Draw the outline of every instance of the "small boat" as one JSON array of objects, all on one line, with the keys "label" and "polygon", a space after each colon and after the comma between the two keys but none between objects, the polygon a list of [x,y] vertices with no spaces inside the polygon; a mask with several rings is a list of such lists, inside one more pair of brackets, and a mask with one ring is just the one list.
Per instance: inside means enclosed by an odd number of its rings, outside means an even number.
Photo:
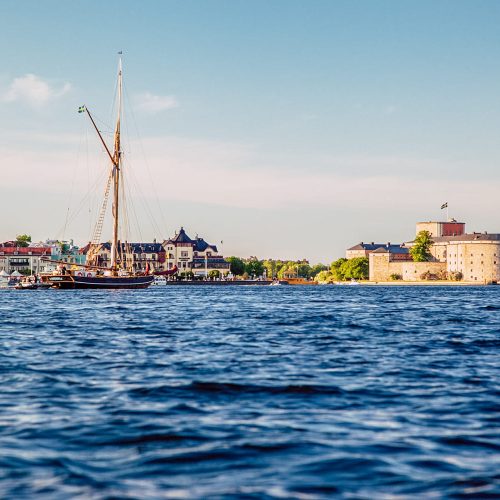
[{"label": "small boat", "polygon": [[155,275],[153,283],[153,285],[160,286],[164,286],[167,284],[167,280],[165,276],[159,275],[161,276]]},{"label": "small boat", "polygon": [[[90,247],[95,250],[99,248],[101,234],[109,195],[112,187],[113,219],[113,230],[111,244],[111,262],[108,268],[99,267],[97,263],[89,262],[85,266],[81,266],[84,271],[66,270],[65,266],[61,265],[60,271],[53,274],[42,275],[42,282],[55,288],[66,289],[134,289],[147,288],[153,283],[154,275],[148,271],[139,273],[126,268],[126,261],[121,250],[123,245],[119,240],[119,209],[124,201],[123,196],[124,191],[121,178],[123,169],[121,145],[120,141],[122,104],[122,63],[120,58],[119,63],[117,93],[117,117],[114,134],[114,143],[113,148],[108,147],[90,112],[86,106],[81,106],[78,111],[87,114],[110,160],[110,168],[103,202]],[[91,258],[97,255],[97,251],[90,251]]]},{"label": "small boat", "polygon": [[37,278],[32,276],[26,277],[21,279],[14,287],[17,290],[27,290],[46,289],[52,286],[48,283],[43,283]]}]

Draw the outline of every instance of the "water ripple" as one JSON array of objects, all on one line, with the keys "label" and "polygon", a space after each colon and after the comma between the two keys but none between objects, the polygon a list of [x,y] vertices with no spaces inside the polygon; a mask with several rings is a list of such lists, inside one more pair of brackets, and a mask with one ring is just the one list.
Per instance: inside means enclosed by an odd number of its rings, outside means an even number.
[{"label": "water ripple", "polygon": [[0,498],[227,498],[260,499],[293,498],[500,498],[500,462],[498,360],[500,344],[500,288],[494,287],[244,287],[159,287],[142,291],[69,291],[3,292],[0,297]]}]

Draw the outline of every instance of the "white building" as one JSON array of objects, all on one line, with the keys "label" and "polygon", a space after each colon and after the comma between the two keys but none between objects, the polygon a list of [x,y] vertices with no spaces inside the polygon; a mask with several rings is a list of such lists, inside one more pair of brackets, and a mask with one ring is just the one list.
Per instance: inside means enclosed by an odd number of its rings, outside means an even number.
[{"label": "white building", "polygon": [[176,265],[180,273],[185,272],[193,272],[193,274],[200,276],[205,276],[212,271],[218,271],[224,276],[230,272],[230,263],[226,262],[223,256],[219,254],[217,246],[207,243],[204,239],[197,236],[193,240],[188,236],[182,226],[180,230],[174,237],[164,241],[163,246],[166,252],[165,259],[165,265],[166,269],[171,269]]}]

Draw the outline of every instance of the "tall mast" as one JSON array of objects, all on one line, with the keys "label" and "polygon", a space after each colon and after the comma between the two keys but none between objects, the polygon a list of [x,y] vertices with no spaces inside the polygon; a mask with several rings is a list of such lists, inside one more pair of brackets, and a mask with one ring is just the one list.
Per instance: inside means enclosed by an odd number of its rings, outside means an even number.
[{"label": "tall mast", "polygon": [[116,276],[118,267],[118,240],[119,218],[119,188],[121,161],[120,140],[120,125],[122,106],[122,62],[120,57],[119,61],[118,82],[118,102],[117,119],[114,137],[113,170],[113,226],[113,233],[111,251],[111,265],[112,273]]}]

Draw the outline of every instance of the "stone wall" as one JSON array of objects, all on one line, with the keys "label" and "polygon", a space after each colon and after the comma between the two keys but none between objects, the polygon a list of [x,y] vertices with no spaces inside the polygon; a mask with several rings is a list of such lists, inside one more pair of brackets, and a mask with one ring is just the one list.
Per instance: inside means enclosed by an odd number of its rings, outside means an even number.
[{"label": "stone wall", "polygon": [[447,271],[447,266],[446,262],[420,262],[391,260],[391,254],[387,253],[371,253],[369,256],[370,269],[369,267],[369,277],[370,281],[391,281],[391,275],[397,274],[401,276],[403,281],[422,281],[421,276],[427,272],[436,275]]},{"label": "stone wall", "polygon": [[447,265],[448,272],[461,272],[463,276],[464,281],[483,283],[500,282],[500,241],[475,241],[458,242],[449,242],[446,249]]},{"label": "stone wall", "polygon": [[446,262],[404,262],[402,268],[402,276],[404,281],[422,281],[422,275],[427,272],[433,275],[437,275],[445,273],[447,270],[447,266]]},{"label": "stone wall", "polygon": [[390,261],[390,254],[388,253],[369,253],[369,281],[389,281],[391,274],[403,274],[403,269],[404,261]]}]

